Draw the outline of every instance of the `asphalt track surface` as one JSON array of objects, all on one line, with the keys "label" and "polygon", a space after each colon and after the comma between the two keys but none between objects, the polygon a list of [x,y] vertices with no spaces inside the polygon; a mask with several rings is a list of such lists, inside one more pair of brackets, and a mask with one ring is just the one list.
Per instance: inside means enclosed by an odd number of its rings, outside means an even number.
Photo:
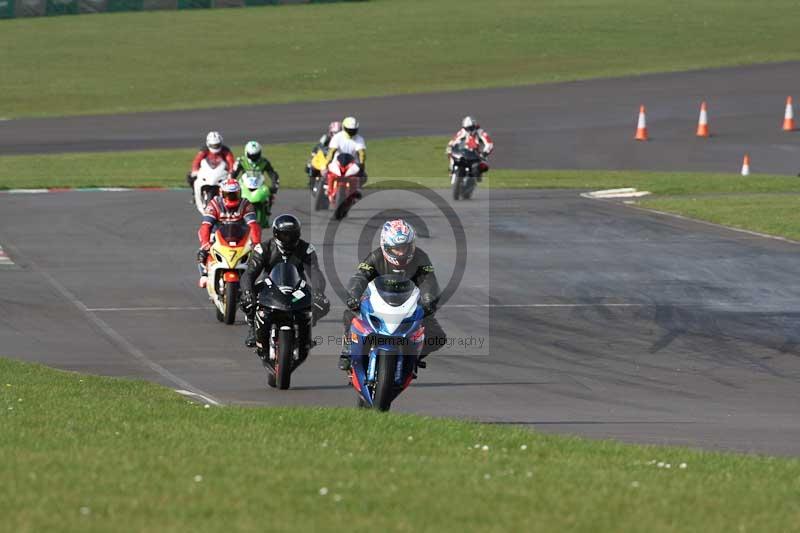
[{"label": "asphalt track surface", "polygon": [[[494,137],[497,147],[492,164],[502,168],[626,169],[739,172],[744,152],[751,155],[753,172],[795,175],[800,169],[800,135],[781,132],[785,99],[800,87],[800,62],[786,63],[508,88],[305,103],[105,116],[0,121],[0,154],[137,149],[199,146],[209,128],[221,130],[230,144],[240,144],[252,137],[268,143],[299,141],[313,143],[328,122],[350,114],[358,115],[365,138],[453,134],[465,113],[475,114]],[[712,139],[697,139],[694,135],[701,100],[708,100]],[[647,105],[650,143],[633,142],[639,104]]]},{"label": "asphalt track surface", "polygon": [[[454,272],[461,230],[468,244],[461,283],[437,315],[454,343],[431,356],[429,368],[393,405],[397,411],[451,416],[637,442],[681,444],[708,448],[795,455],[800,453],[800,285],[799,245],[579,197],[575,191],[479,191],[476,200],[455,204],[455,217],[442,203],[407,192],[385,191],[368,195],[322,246],[324,234],[332,230],[327,215],[312,214],[304,191],[282,191],[277,208],[301,214],[307,236],[317,244],[329,279],[345,279],[362,253],[376,237],[381,220],[396,213],[408,216],[420,226],[420,246],[432,254],[444,287]],[[225,326],[216,321],[203,291],[195,287],[194,236],[198,219],[185,191],[112,193],[98,192],[0,196],[0,242],[18,266],[0,270],[0,344],[3,354],[71,370],[148,379],[176,388],[199,391],[227,404],[354,406],[355,398],[336,366],[341,306],[324,319],[314,332],[324,340],[294,376],[292,390],[281,392],[265,388],[265,373],[255,355],[243,346],[244,325]],[[327,292],[339,306],[333,287]]]}]

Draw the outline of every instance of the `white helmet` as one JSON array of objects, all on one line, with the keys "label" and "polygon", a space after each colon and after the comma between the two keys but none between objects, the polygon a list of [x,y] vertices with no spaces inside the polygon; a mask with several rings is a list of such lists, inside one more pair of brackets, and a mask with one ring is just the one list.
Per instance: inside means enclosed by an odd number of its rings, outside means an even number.
[{"label": "white helmet", "polygon": [[206,137],[206,145],[211,152],[216,154],[220,152],[222,147],[223,139],[222,135],[216,131],[210,131]]},{"label": "white helmet", "polygon": [[246,144],[245,149],[245,153],[248,159],[254,163],[258,161],[261,157],[262,151],[262,146],[257,141],[251,140]]},{"label": "white helmet", "polygon": [[471,132],[479,128],[479,124],[475,118],[471,116],[466,116],[462,121],[462,127],[466,130]]},{"label": "white helmet", "polygon": [[347,134],[352,137],[358,134],[359,124],[355,117],[350,116],[345,118],[342,122],[342,127]]}]

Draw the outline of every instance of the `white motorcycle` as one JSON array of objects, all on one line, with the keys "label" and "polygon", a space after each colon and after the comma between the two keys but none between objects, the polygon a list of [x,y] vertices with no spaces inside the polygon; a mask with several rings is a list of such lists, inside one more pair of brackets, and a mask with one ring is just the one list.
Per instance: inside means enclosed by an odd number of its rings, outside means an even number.
[{"label": "white motorcycle", "polygon": [[220,184],[228,175],[228,171],[226,163],[222,162],[214,166],[206,159],[203,159],[194,184],[194,194],[195,204],[198,211],[203,214],[208,203],[218,194]]}]

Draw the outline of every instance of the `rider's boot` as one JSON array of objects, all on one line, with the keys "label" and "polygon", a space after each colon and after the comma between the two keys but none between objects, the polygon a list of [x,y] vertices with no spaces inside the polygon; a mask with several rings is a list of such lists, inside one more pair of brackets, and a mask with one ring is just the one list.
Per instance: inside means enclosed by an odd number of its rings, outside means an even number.
[{"label": "rider's boot", "polygon": [[200,273],[200,277],[198,280],[198,288],[206,288],[208,282],[207,269],[204,264],[198,264],[198,269]]},{"label": "rider's boot", "polygon": [[249,318],[247,320],[249,326],[248,329],[248,333],[245,339],[245,345],[251,348],[256,346],[256,332],[255,321]]},{"label": "rider's boot", "polygon": [[343,336],[343,342],[344,340],[342,351],[340,354],[338,364],[338,368],[343,371],[348,371],[351,369],[350,346],[346,341],[347,340],[346,336]]},{"label": "rider's boot", "polygon": [[190,200],[190,204],[194,205],[195,203],[194,192],[194,186],[195,180],[198,178],[191,176],[191,174],[190,174],[186,176],[187,185],[188,184],[189,185],[190,195],[191,196]]}]

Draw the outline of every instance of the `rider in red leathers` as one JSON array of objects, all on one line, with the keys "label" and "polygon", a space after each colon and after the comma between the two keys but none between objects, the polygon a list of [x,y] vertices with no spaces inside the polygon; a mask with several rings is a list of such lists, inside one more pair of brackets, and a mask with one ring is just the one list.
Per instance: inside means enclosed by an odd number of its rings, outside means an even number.
[{"label": "rider in red leathers", "polygon": [[[487,131],[481,128],[475,118],[471,116],[467,116],[462,121],[462,127],[449,142],[446,151],[450,165],[450,169],[452,172],[452,161],[449,157],[453,147],[459,143],[466,142],[469,148],[479,151],[483,160],[481,161],[480,170],[481,174],[488,171],[489,169],[486,159],[492,152],[494,148],[494,144]],[[479,175],[476,180],[481,181],[482,177]]]},{"label": "rider in red leathers", "polygon": [[231,177],[236,162],[236,158],[231,150],[223,144],[223,139],[220,133],[215,131],[210,131],[206,137],[206,146],[197,153],[192,162],[191,171],[187,174],[186,179],[194,199],[194,183],[203,160],[207,159],[214,167],[224,162],[228,171],[228,177]]},{"label": "rider in red leathers", "polygon": [[207,282],[207,264],[211,242],[211,233],[215,225],[222,223],[232,223],[239,222],[248,225],[250,232],[250,239],[254,246],[261,242],[261,227],[258,222],[256,213],[252,204],[246,199],[241,198],[241,188],[237,180],[233,178],[228,178],[220,185],[220,194],[211,200],[206,207],[198,233],[198,237],[200,241],[200,248],[197,254],[197,259],[201,276],[197,286],[204,288]]}]

